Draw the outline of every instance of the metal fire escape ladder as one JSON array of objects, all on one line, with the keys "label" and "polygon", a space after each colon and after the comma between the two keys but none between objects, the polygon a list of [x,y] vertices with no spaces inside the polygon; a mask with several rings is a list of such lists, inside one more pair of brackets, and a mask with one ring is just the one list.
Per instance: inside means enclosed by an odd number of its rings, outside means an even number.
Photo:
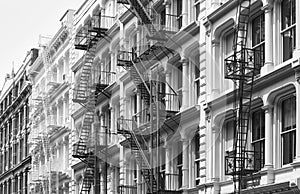
[{"label": "metal fire escape ladder", "polygon": [[[49,147],[50,139],[48,132],[47,124],[48,122],[49,104],[49,100],[47,95],[46,94],[43,98],[42,103],[43,107],[45,124],[45,128],[44,130],[39,132],[41,136],[40,135],[41,140],[42,148],[44,154],[45,162],[45,168],[44,170],[46,171],[44,175],[44,183],[41,185],[46,185],[46,188],[43,188],[47,191],[51,192],[51,155]],[[42,55],[43,59],[43,61],[46,71],[46,77],[48,74],[51,70],[50,68],[51,62],[50,52],[48,46],[46,46],[44,51]]]},{"label": "metal fire escape ladder", "polygon": [[95,153],[88,146],[90,135],[91,137],[92,124],[94,121],[94,113],[96,105],[96,86],[92,82],[91,84],[93,61],[95,57],[95,53],[99,40],[105,36],[107,29],[101,28],[101,11],[98,15],[94,15],[87,29],[84,29],[83,33],[77,35],[78,40],[75,44],[76,49],[86,50],[84,57],[84,63],[80,73],[79,83],[76,85],[74,98],[73,101],[78,103],[84,106],[86,110],[83,119],[80,133],[78,142],[74,144],[73,157],[78,158],[83,161],[86,165],[80,193],[83,194],[88,194],[94,182],[95,177],[96,159]]},{"label": "metal fire escape ladder", "polygon": [[150,15],[148,13],[143,4],[140,0],[128,0],[126,1],[122,0],[118,0],[118,3],[126,4],[130,4],[133,9],[133,11],[138,18],[140,22],[141,20],[143,24],[145,24],[149,34],[150,34],[150,36],[155,34],[157,31],[152,23],[152,19]]},{"label": "metal fire escape ladder", "polygon": [[234,41],[233,46],[234,54],[231,56],[225,59],[225,79],[233,79],[236,88],[234,96],[234,106],[236,115],[234,129],[234,148],[232,153],[225,157],[225,174],[233,176],[234,186],[234,192],[238,194],[243,187],[243,178],[248,175],[252,174],[254,171],[254,167],[253,152],[247,150],[247,137],[249,129],[250,112],[252,103],[252,93],[255,74],[260,68],[259,60],[255,59],[257,55],[254,50],[246,48],[247,35],[250,11],[251,0],[239,0],[239,4],[237,14],[237,24],[235,28]]},{"label": "metal fire escape ladder", "polygon": [[147,143],[143,136],[144,135],[137,135],[135,131],[133,130],[137,128],[136,124],[133,120],[129,119],[119,119],[118,122],[118,133],[121,134],[129,141],[132,154],[133,154],[136,160],[136,161],[140,168],[145,181],[147,186],[147,193],[154,193],[158,191],[158,189],[155,175],[151,172],[152,170],[151,166],[148,160],[150,155],[148,149]]}]

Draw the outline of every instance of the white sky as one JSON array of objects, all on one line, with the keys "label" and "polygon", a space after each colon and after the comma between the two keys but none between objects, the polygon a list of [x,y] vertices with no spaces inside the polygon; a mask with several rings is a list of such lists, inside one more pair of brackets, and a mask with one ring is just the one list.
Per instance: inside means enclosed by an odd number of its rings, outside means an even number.
[{"label": "white sky", "polygon": [[67,9],[78,9],[79,7],[85,0],[0,0],[0,66],[0,90],[4,83],[5,74],[12,72],[12,64],[14,63],[15,74],[25,58],[27,52],[32,48],[38,48],[38,43],[39,35],[49,35],[53,36],[61,26],[59,21]]}]

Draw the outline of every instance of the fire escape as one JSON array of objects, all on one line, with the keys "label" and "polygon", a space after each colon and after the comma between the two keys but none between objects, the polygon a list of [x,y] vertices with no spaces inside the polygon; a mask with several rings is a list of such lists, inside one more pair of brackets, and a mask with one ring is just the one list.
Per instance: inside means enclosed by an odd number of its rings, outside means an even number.
[{"label": "fire escape", "polygon": [[233,46],[234,54],[231,56],[225,59],[225,78],[233,80],[235,88],[234,93],[234,113],[235,111],[234,129],[228,129],[230,130],[234,130],[234,150],[225,157],[225,175],[233,175],[234,189],[234,193],[240,193],[241,189],[244,189],[245,185],[244,181],[246,176],[251,176],[255,171],[254,165],[255,161],[255,154],[261,154],[247,149],[247,139],[249,128],[250,113],[252,104],[253,83],[255,76],[259,74],[260,68],[263,63],[262,58],[262,51],[246,48],[246,44],[250,11],[251,1],[247,0],[248,1],[239,1],[238,11],[237,16],[238,16],[235,30]]},{"label": "fire escape", "polygon": [[[159,158],[159,145],[163,144],[160,134],[163,131],[170,135],[174,133],[174,129],[180,125],[171,117],[179,111],[180,104],[179,97],[176,93],[167,83],[165,84],[160,81],[164,75],[156,75],[155,80],[150,80],[149,75],[145,74],[151,65],[151,59],[160,60],[160,56],[166,57],[170,54],[174,54],[173,50],[165,46],[165,43],[170,40],[168,32],[164,30],[160,26],[153,23],[154,17],[158,15],[153,8],[149,10],[145,5],[150,6],[149,1],[131,0],[119,0],[118,3],[130,5],[135,15],[146,28],[148,34],[146,37],[150,43],[143,50],[142,46],[138,47],[134,47],[128,51],[119,51],[118,58],[118,66],[124,67],[129,73],[143,101],[145,109],[141,112],[139,116],[131,119],[121,118],[118,119],[118,133],[123,135],[125,139],[123,146],[129,147],[141,171],[147,187],[147,193],[177,193],[178,191],[166,189],[164,177],[160,172],[159,167],[154,167],[154,161],[153,157],[154,153],[158,155],[156,163],[160,165]],[[131,186],[121,185],[120,191],[123,193]],[[171,121],[175,126],[171,127],[167,122],[167,120]],[[142,127],[148,132],[143,133]],[[178,107],[170,105],[177,103]],[[148,116],[148,119],[140,120]],[[168,89],[168,93],[166,93],[166,86]]]},{"label": "fire escape", "polygon": [[81,104],[85,109],[78,142],[73,145],[73,157],[81,160],[86,166],[83,176],[80,193],[83,194],[89,194],[92,187],[95,184],[95,189],[99,191],[98,185],[99,180],[97,163],[98,159],[94,145],[90,145],[92,125],[94,122],[96,101],[100,93],[110,98],[110,94],[104,90],[108,85],[107,81],[104,83],[100,82],[95,84],[91,81],[93,76],[94,69],[92,68],[98,41],[107,37],[106,31],[109,29],[102,23],[105,18],[100,12],[93,15],[88,24],[81,28],[81,30],[76,34],[75,41],[75,49],[79,49],[85,51],[83,65],[79,74],[79,80],[75,87],[73,102]]}]

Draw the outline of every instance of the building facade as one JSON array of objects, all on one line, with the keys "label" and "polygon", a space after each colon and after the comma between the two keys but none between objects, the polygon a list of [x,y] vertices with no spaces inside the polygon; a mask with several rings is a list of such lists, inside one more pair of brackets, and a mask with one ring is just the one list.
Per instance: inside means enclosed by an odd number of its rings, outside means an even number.
[{"label": "building facade", "polygon": [[[246,48],[255,53],[254,60],[258,60],[260,68],[254,77],[252,95],[252,104],[249,110],[249,126],[246,147],[251,153],[247,158],[246,163],[252,171],[251,175],[245,176],[243,185],[241,189],[246,193],[255,192],[268,192],[291,193],[300,191],[287,191],[299,188],[299,150],[299,109],[300,105],[299,96],[299,21],[300,5],[298,1],[275,1],[251,1],[248,24],[248,30],[246,38]],[[210,184],[206,188],[215,193],[229,193],[234,191],[233,177],[229,175],[230,167],[228,160],[232,152],[236,135],[233,129],[235,114],[234,96],[233,89],[234,85],[232,81],[224,78],[226,74],[225,65],[226,61],[233,53],[232,44],[234,36],[234,27],[238,22],[236,15],[237,9],[237,3],[233,1],[228,1],[215,9],[207,14],[204,24],[206,31],[207,75],[207,100],[204,108],[206,117],[200,117],[206,129],[206,134],[208,138],[206,142],[206,182]]]},{"label": "building facade", "polygon": [[4,84],[0,99],[1,128],[0,135],[1,150],[0,161],[0,193],[6,194],[13,193],[27,193],[27,186],[29,181],[28,176],[30,168],[31,158],[29,153],[28,138],[30,130],[29,117],[29,100],[32,87],[29,81],[27,69],[36,59],[38,54],[38,49],[31,49],[25,59],[23,64],[17,72],[12,71],[12,74],[7,74],[6,80]]},{"label": "building facade", "polygon": [[[0,96],[0,193],[6,194],[17,193],[69,193],[73,194],[94,193],[125,194],[168,193],[299,193],[300,179],[300,37],[300,2],[296,0],[256,0],[239,2],[231,0],[85,0],[77,10],[68,10],[60,20],[62,25],[53,38],[47,39],[40,49],[32,49],[20,70],[7,80]],[[237,38],[245,40],[241,52],[247,51],[245,61],[254,65],[255,72],[248,71],[242,76],[250,76],[251,93],[240,98],[248,99],[237,105],[236,90],[242,85],[229,79],[232,70],[228,69],[228,60],[236,64]],[[236,170],[238,132],[237,121],[241,116],[236,114],[247,105],[247,133],[244,140],[245,153],[243,157],[245,174],[232,176]],[[241,35],[236,33],[241,24],[245,30]]]},{"label": "building facade", "polygon": [[30,142],[31,140],[30,152],[32,159],[30,174],[30,178],[29,193],[69,193],[71,178],[71,174],[69,162],[69,143],[71,124],[69,110],[70,102],[70,85],[71,81],[70,58],[70,45],[73,27],[73,20],[74,10],[67,10],[61,19],[61,27],[52,38],[45,38],[41,40],[40,54],[35,62],[29,68],[29,73],[32,84],[31,109],[30,113],[31,125]]},{"label": "building facade", "polygon": [[[72,165],[73,193],[88,192],[99,193],[146,193],[160,191],[164,192],[205,193],[230,193],[236,191],[236,185],[228,172],[230,164],[228,160],[233,152],[235,139],[234,128],[235,114],[234,91],[234,83],[225,77],[225,60],[234,54],[233,44],[235,27],[239,21],[236,13],[240,4],[236,1],[223,1],[217,0],[195,1],[171,0],[146,2],[142,1],[87,1],[75,13],[74,47],[72,51],[72,69],[74,73],[73,98],[75,103],[72,109],[74,124],[72,131],[73,158]],[[250,1],[247,40],[247,48],[253,53],[260,53],[254,59],[259,61],[259,69],[254,78],[246,149],[255,153],[248,157],[247,163],[252,169],[251,175],[243,177],[243,192],[295,192],[299,186],[299,114],[299,38],[299,2],[294,0],[288,1]]]}]

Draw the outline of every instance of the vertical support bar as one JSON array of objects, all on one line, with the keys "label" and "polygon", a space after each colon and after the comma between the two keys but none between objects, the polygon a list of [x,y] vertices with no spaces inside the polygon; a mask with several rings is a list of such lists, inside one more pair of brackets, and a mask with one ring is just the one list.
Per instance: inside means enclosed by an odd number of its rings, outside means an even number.
[{"label": "vertical support bar", "polygon": [[265,64],[260,64],[263,65],[264,65],[261,70],[261,74],[264,75],[271,71],[272,70],[274,65],[273,62],[273,6],[269,3],[263,7],[263,9],[265,13],[265,54],[264,52],[265,58]]}]

